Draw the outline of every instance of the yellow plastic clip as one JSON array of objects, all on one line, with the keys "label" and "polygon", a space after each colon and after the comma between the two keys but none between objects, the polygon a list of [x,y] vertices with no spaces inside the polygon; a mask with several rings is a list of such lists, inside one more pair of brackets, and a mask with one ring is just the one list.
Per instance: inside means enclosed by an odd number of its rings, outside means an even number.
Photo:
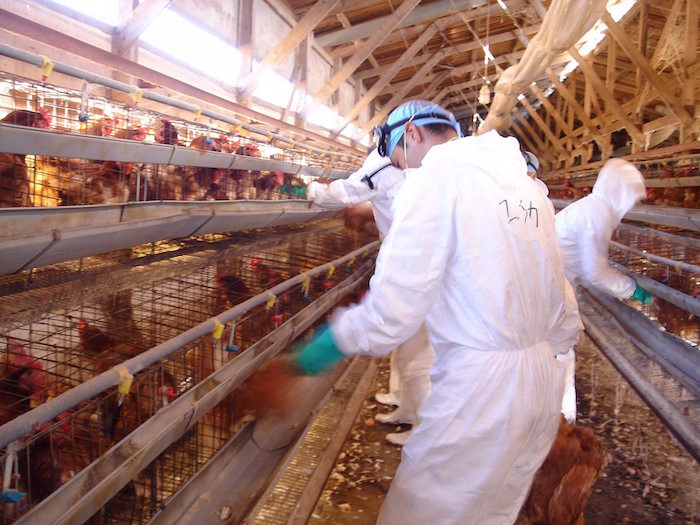
[{"label": "yellow plastic clip", "polygon": [[137,86],[134,91],[131,94],[131,95],[134,105],[138,105],[141,100],[143,93]]},{"label": "yellow plastic clip", "polygon": [[43,56],[43,62],[41,67],[42,73],[42,80],[46,80],[52,72],[54,67],[54,65],[52,61],[47,57]]},{"label": "yellow plastic clip", "polygon": [[352,257],[348,262],[347,264],[350,266],[352,266],[356,261],[355,257]]},{"label": "yellow plastic clip", "polygon": [[134,377],[128,370],[126,366],[122,365],[119,365],[115,367],[119,375],[118,392],[119,394],[120,404],[123,399],[129,392]]},{"label": "yellow plastic clip", "polygon": [[200,117],[201,119],[202,112],[201,108],[195,107],[194,112],[194,120],[197,121]]},{"label": "yellow plastic clip", "polygon": [[303,272],[301,272],[301,274],[304,278],[301,285],[302,289],[302,294],[304,295],[308,295],[308,291],[310,286],[311,279]]},{"label": "yellow plastic clip", "polygon": [[214,321],[215,327],[213,331],[213,337],[216,341],[217,340],[221,339],[224,329],[224,325],[217,319],[219,318],[214,318]]},{"label": "yellow plastic clip", "polygon": [[294,141],[291,141],[291,142],[289,146],[290,149],[294,149],[296,145]]},{"label": "yellow plastic clip", "polygon": [[320,155],[321,158],[325,158],[326,156],[326,152],[324,151],[322,151]]},{"label": "yellow plastic clip", "polygon": [[331,263],[329,266],[328,273],[328,277],[330,277],[334,274],[335,270],[335,265],[334,267]]},{"label": "yellow plastic clip", "polygon": [[271,144],[273,142],[274,138],[274,137],[273,133],[269,132],[267,136],[267,142]]},{"label": "yellow plastic clip", "polygon": [[270,292],[268,292],[269,299],[268,300],[266,304],[266,306],[268,309],[273,307],[276,301],[277,297],[276,295]]},{"label": "yellow plastic clip", "polygon": [[235,126],[234,131],[234,133],[238,135],[239,135],[242,133],[243,129],[243,127],[241,123],[239,123]]}]

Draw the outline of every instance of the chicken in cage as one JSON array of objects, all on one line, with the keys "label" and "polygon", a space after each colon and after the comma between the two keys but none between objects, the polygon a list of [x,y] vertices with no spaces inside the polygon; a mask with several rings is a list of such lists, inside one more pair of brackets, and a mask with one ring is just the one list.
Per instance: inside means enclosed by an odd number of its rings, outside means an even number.
[{"label": "chicken in cage", "polygon": [[[297,176],[280,171],[264,172],[257,170],[227,170],[218,168],[119,161],[111,159],[96,160],[7,153],[0,153],[0,207],[58,206],[65,205],[110,204],[149,200],[278,200],[282,198],[299,198],[304,181]],[[264,158],[283,155],[279,153],[262,153],[262,149],[281,152],[270,144],[270,138],[256,142],[248,136],[244,139],[234,131],[210,124],[206,126],[194,121],[176,120],[157,112],[107,100],[43,83],[40,87],[28,80],[3,79],[3,83],[14,84],[12,100],[3,101],[0,112],[9,111],[0,122],[61,132],[193,148],[202,150]],[[313,157],[310,149],[298,150],[292,149],[283,153],[288,161],[301,165],[353,168],[351,164],[341,160],[332,165],[326,159]],[[62,139],[73,140],[69,134]],[[28,109],[14,109],[23,105]]]},{"label": "chicken in cage", "polygon": [[[673,233],[623,224],[615,233],[613,241],[617,243],[612,253],[613,260],[623,264],[635,273],[649,278],[687,296],[692,301],[700,297],[700,267],[696,265],[700,260],[700,246],[690,238],[685,238]],[[695,314],[671,302],[666,298],[654,295],[649,305],[636,305],[654,320],[665,330],[697,346],[700,342],[700,321]]]},{"label": "chicken in cage", "polygon": [[[200,255],[211,259],[207,266],[186,267],[177,263],[177,247],[189,250],[186,243],[176,243],[163,252],[175,258],[167,263],[158,257],[153,260],[154,269],[168,263],[176,272],[166,278],[144,279],[128,288],[114,290],[114,282],[104,273],[106,287],[94,287],[95,293],[68,308],[69,302],[24,326],[12,325],[2,357],[4,389],[15,389],[4,412],[3,423],[109,370],[120,371],[119,384],[53,418],[23,440],[25,447],[13,456],[5,452],[3,462],[12,461],[16,474],[6,488],[28,495],[5,509],[9,522],[25,514],[92,463],[121,443],[159,412],[249,350],[259,348],[267,338],[361,267],[357,259],[372,258],[370,251],[277,293],[269,292],[289,279],[364,245],[373,235],[348,235],[342,227],[315,230],[290,238],[278,247],[223,259],[205,243]],[[137,523],[147,521],[160,505],[249,422],[272,410],[284,411],[284,396],[275,383],[280,382],[279,368],[264,368],[206,413],[190,431],[142,469],[91,519],[96,523]],[[122,363],[161,342],[171,340],[194,326],[258,296],[264,298],[229,322],[216,337],[205,335],[183,345],[164,359],[159,360],[130,378]],[[124,250],[110,258],[96,258],[98,271],[103,271],[108,260],[113,264],[129,264],[140,250]],[[32,470],[43,464],[41,474]]]}]

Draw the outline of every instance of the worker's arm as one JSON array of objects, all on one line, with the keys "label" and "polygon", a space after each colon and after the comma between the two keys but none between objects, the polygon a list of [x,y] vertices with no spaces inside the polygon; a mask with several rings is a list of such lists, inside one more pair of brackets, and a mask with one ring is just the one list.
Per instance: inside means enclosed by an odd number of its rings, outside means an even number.
[{"label": "worker's arm", "polygon": [[313,201],[315,205],[327,209],[339,209],[370,200],[376,195],[379,190],[379,179],[381,172],[385,169],[397,169],[392,167],[389,159],[379,156],[375,149],[367,158],[360,169],[353,173],[346,179],[339,179],[327,184],[315,182],[311,182],[307,188],[306,195],[307,199]]},{"label": "worker's arm", "polygon": [[444,273],[453,241],[454,232],[451,220],[454,203],[449,191],[436,187],[430,174],[420,172],[420,168],[404,185],[395,202],[395,217],[390,230],[382,244],[376,265],[376,271],[370,282],[370,289],[360,304],[336,311],[330,329],[335,342],[344,354],[368,354],[382,357],[417,331],[434,301]]},{"label": "worker's arm", "polygon": [[609,263],[609,238],[601,235],[594,220],[587,220],[587,224],[579,227],[579,252],[581,256],[581,264],[584,279],[596,288],[618,298],[628,298],[634,293],[636,285],[634,280],[611,267]]}]

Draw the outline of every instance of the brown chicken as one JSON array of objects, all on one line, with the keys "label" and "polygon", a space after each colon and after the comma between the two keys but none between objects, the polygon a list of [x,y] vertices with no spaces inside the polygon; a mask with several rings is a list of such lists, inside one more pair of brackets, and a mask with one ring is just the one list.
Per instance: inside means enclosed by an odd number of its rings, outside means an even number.
[{"label": "brown chicken", "polygon": [[32,408],[43,401],[47,384],[47,375],[40,360],[33,357],[24,347],[21,342],[13,338],[8,338],[6,352],[2,354],[3,376],[0,382],[0,424],[4,424]]},{"label": "brown chicken", "polygon": [[246,284],[241,278],[231,274],[226,274],[224,268],[218,268],[216,279],[218,284],[218,288],[220,299],[226,301],[233,306],[241,303],[248,299],[254,295],[250,290]]},{"label": "brown chicken", "polygon": [[[31,182],[26,163],[26,155],[22,155],[7,153],[0,153],[0,207],[25,207],[34,205],[31,188]],[[49,128],[49,116],[42,111],[15,110],[10,113],[0,120],[4,123],[30,127]]]},{"label": "brown chicken", "polygon": [[[256,198],[256,189],[253,185],[254,180],[261,176],[260,171],[238,170],[233,170],[233,177],[237,183],[237,198],[247,200]],[[260,151],[255,144],[241,144],[235,151],[235,155],[241,155],[255,157],[261,157]]]},{"label": "brown chicken", "polygon": [[604,466],[604,456],[598,440],[590,430],[570,424],[562,417],[555,441],[546,459],[536,474],[529,494],[516,522],[520,525],[583,525],[583,511],[587,501],[591,494],[593,485]]},{"label": "brown chicken", "polygon": [[345,228],[354,233],[365,233],[373,235],[378,235],[378,231],[375,222],[371,204],[367,203],[363,203],[355,206],[350,206],[344,210],[343,215]]},{"label": "brown chicken", "polygon": [[[659,323],[668,332],[683,338],[691,340],[697,338],[700,331],[700,320],[696,315],[657,296],[653,296],[650,306],[651,311],[656,317]],[[682,276],[674,272],[660,268],[647,272],[647,276],[669,287],[695,298],[700,297],[700,288],[689,284]]]}]

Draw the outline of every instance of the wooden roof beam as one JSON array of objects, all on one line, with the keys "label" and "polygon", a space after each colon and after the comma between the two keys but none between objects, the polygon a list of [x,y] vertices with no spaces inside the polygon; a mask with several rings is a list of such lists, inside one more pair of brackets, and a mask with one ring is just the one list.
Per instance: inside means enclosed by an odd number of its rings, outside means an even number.
[{"label": "wooden roof beam", "polygon": [[606,105],[617,116],[620,121],[624,123],[627,130],[631,137],[640,144],[644,144],[644,137],[642,133],[635,123],[630,119],[598,76],[593,68],[586,59],[582,57],[574,47],[570,47],[569,52],[573,59],[577,61],[581,70],[605,101]]},{"label": "wooden roof beam", "polygon": [[513,120],[513,124],[511,129],[521,143],[525,145],[526,149],[534,154],[538,151],[533,143],[527,133],[525,133],[519,121]]},{"label": "wooden roof beam", "polygon": [[319,22],[325,18],[328,14],[337,4],[341,0],[317,0],[316,4],[309,10],[306,14],[278,43],[264,58],[261,63],[259,68],[243,79],[239,92],[240,98],[246,98],[254,91],[265,69],[277,67],[313,30]]},{"label": "wooden roof beam", "polygon": [[313,95],[316,102],[303,112],[308,114],[318,105],[326,101],[340,86],[367,58],[371,53],[401,21],[405,19],[420,2],[420,0],[404,0],[398,9],[381,24],[376,33],[366,40],[352,57],[346,61],[340,69],[336,71],[317,93]]},{"label": "wooden roof beam", "polygon": [[126,21],[115,30],[112,39],[112,46],[113,52],[119,55],[123,55],[127,50],[137,42],[140,36],[148,26],[161,12],[172,4],[173,0],[143,0],[131,13]]},{"label": "wooden roof beam", "polygon": [[571,106],[578,117],[583,123],[585,129],[591,136],[595,136],[597,133],[597,129],[595,125],[585,112],[569,89],[562,83],[552,71],[551,68],[547,70],[548,77],[555,87],[557,91]]},{"label": "wooden roof beam", "polygon": [[[553,158],[550,152],[550,148],[548,148],[544,142],[536,132],[526,118],[525,118],[520,114],[517,121],[529,134],[530,138],[536,142],[538,147],[534,148],[541,154],[543,154],[551,159]],[[517,122],[514,118],[512,122]],[[517,111],[517,105],[516,108]]]},{"label": "wooden roof beam", "polygon": [[[396,28],[406,27],[426,22],[486,3],[486,0],[441,0],[415,9],[411,16],[402,19]],[[316,40],[326,48],[369,37],[377,33],[387,20],[395,15],[387,15],[383,17],[378,17],[366,22],[355,25],[351,28],[336,31],[317,36]]]},{"label": "wooden roof beam", "polygon": [[537,98],[545,109],[552,117],[572,142],[575,148],[580,148],[582,145],[580,141],[573,135],[573,131],[570,125],[564,120],[559,111],[556,110],[552,105],[549,100],[539,88],[534,83],[530,85],[530,90]]},{"label": "wooden roof beam", "polygon": [[551,130],[542,119],[533,106],[528,101],[526,97],[520,98],[520,104],[527,110],[531,117],[538,125],[543,132],[545,136],[555,148],[557,148],[562,154],[567,155],[568,153],[561,143],[560,139],[553,134]]},{"label": "wooden roof beam", "polygon": [[345,116],[345,121],[342,126],[335,131],[335,134],[339,134],[349,123],[354,121],[360,113],[381,91],[387,85],[388,85],[401,68],[416,55],[435,34],[442,29],[447,22],[446,18],[432,22],[428,28],[402,55],[366,93],[353,107]]},{"label": "wooden roof beam", "polygon": [[[388,65],[371,70],[367,70],[358,72],[353,75],[355,79],[364,79],[382,75],[392,66]],[[481,49],[481,46],[476,42],[467,42],[469,43],[451,46],[449,56],[456,54],[466,53],[475,49]],[[488,37],[490,45],[507,42],[516,38],[517,31],[509,31]],[[536,34],[541,27],[539,24],[524,28],[525,33]],[[428,59],[418,56],[412,65],[418,65]]]},{"label": "wooden roof beam", "polygon": [[444,59],[448,52],[448,48],[444,48],[432,56],[430,60],[424,64],[411,81],[406,83],[389,101],[380,108],[377,112],[362,128],[363,133],[369,132],[375,124],[379,123],[404,97],[411,89],[415,85],[423,81],[427,73],[439,62]]},{"label": "wooden roof beam", "polygon": [[673,113],[686,125],[690,124],[694,119],[685,109],[679,100],[670,93],[666,86],[656,73],[647,60],[625,34],[623,29],[619,27],[606,10],[604,9],[600,19],[607,25],[609,32],[619,45],[642,72],[648,81],[655,88],[659,95]]}]

